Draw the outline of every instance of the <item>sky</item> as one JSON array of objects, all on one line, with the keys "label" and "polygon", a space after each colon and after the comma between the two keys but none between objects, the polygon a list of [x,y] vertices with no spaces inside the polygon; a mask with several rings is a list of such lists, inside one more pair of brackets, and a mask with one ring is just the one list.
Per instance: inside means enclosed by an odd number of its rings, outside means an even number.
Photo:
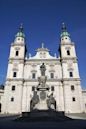
[{"label": "sky", "polygon": [[6,78],[7,69],[9,53],[11,44],[15,38],[15,35],[18,31],[18,29],[21,23],[23,23],[24,30],[26,37],[26,43],[28,50],[28,56],[30,52],[33,55],[31,56],[35,55],[35,50],[40,47],[41,47],[41,43],[44,42],[46,48],[47,47],[50,51],[51,55],[55,55],[53,54],[56,53],[58,57],[58,47],[60,43],[60,34],[63,21],[66,25],[67,29],[71,36],[72,41],[75,43],[78,60],[80,76],[81,78],[81,83],[83,88],[86,88],[86,54],[86,5],[86,0],[0,0],[0,84],[4,83]]}]

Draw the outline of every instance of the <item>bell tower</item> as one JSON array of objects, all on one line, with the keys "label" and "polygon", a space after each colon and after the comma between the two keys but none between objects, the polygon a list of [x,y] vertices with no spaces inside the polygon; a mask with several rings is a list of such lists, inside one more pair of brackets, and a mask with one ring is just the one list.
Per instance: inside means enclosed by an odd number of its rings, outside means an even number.
[{"label": "bell tower", "polygon": [[[15,75],[17,79],[23,79],[23,72],[24,62],[26,51],[25,36],[22,25],[19,27],[19,30],[15,36],[14,42],[11,44],[10,52],[9,61],[8,67],[7,78],[14,78],[13,75],[14,74],[15,74],[14,77]],[[13,73],[14,70],[15,73]]]},{"label": "bell tower", "polygon": [[24,59],[25,55],[25,36],[22,24],[19,28],[19,30],[15,36],[14,42],[11,44],[10,54],[9,58],[12,59],[20,59],[18,58],[23,59]]},{"label": "bell tower", "polygon": [[79,73],[78,64],[77,58],[76,54],[75,45],[71,40],[69,32],[68,32],[66,27],[64,23],[62,23],[62,26],[60,38],[60,56],[62,71],[62,82],[64,93],[64,109],[66,113],[71,112],[75,113],[76,112],[82,112],[82,100],[81,85],[81,81]]},{"label": "bell tower", "polygon": [[22,24],[19,28],[19,29],[12,44],[11,45],[9,59],[7,73],[5,90],[4,97],[3,112],[5,111],[6,113],[10,112],[8,113],[19,113],[17,112],[21,113],[22,107],[21,108],[22,98],[22,92],[24,76],[24,64],[26,52],[25,36]]},{"label": "bell tower", "polygon": [[61,49],[61,57],[64,58],[68,58],[66,59],[71,58],[75,58],[77,60],[76,54],[75,47],[74,43],[71,41],[71,38],[69,32],[68,32],[66,27],[64,23],[62,23],[61,35],[60,35]]}]

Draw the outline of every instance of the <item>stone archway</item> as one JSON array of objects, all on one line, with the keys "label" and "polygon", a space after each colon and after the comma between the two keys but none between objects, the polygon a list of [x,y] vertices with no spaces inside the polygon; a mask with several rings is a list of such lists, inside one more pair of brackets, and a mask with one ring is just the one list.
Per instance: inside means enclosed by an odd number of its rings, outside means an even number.
[{"label": "stone archway", "polygon": [[0,102],[0,113],[1,111],[2,104]]}]

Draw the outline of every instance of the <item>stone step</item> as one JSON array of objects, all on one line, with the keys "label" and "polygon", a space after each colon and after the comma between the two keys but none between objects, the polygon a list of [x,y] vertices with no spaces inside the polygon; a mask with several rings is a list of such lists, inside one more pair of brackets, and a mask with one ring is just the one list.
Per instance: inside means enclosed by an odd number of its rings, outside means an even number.
[{"label": "stone step", "polygon": [[43,122],[41,121],[47,121],[45,122],[50,121],[60,121],[71,120],[71,118],[65,116],[64,113],[65,112],[58,112],[51,110],[35,110],[31,112],[24,112],[22,113],[22,117],[21,117],[15,120],[20,121],[25,121],[30,122],[28,121],[34,122],[39,121]]}]

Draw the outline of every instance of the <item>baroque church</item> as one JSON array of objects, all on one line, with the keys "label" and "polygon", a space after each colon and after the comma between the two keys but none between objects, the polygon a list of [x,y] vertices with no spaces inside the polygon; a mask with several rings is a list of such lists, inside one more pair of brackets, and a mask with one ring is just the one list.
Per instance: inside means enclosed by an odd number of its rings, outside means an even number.
[{"label": "baroque church", "polygon": [[81,79],[79,73],[78,62],[75,47],[75,43],[71,41],[70,35],[64,23],[62,25],[60,38],[59,51],[59,55],[58,57],[54,56],[51,55],[48,49],[49,48],[45,48],[43,42],[41,48],[38,48],[36,52],[35,56],[28,55],[30,56],[28,58],[27,55],[27,50],[25,40],[25,36],[24,31],[22,26],[20,26],[19,30],[16,35],[14,40],[11,44],[9,57],[8,64],[6,80],[5,85],[3,92],[0,92],[1,98],[0,102],[1,106],[1,113],[8,113],[13,114],[25,112],[29,112],[35,109],[40,110],[45,110],[52,109],[58,111],[62,111],[66,113],[79,113],[86,112],[86,90],[82,90],[81,83]]}]

